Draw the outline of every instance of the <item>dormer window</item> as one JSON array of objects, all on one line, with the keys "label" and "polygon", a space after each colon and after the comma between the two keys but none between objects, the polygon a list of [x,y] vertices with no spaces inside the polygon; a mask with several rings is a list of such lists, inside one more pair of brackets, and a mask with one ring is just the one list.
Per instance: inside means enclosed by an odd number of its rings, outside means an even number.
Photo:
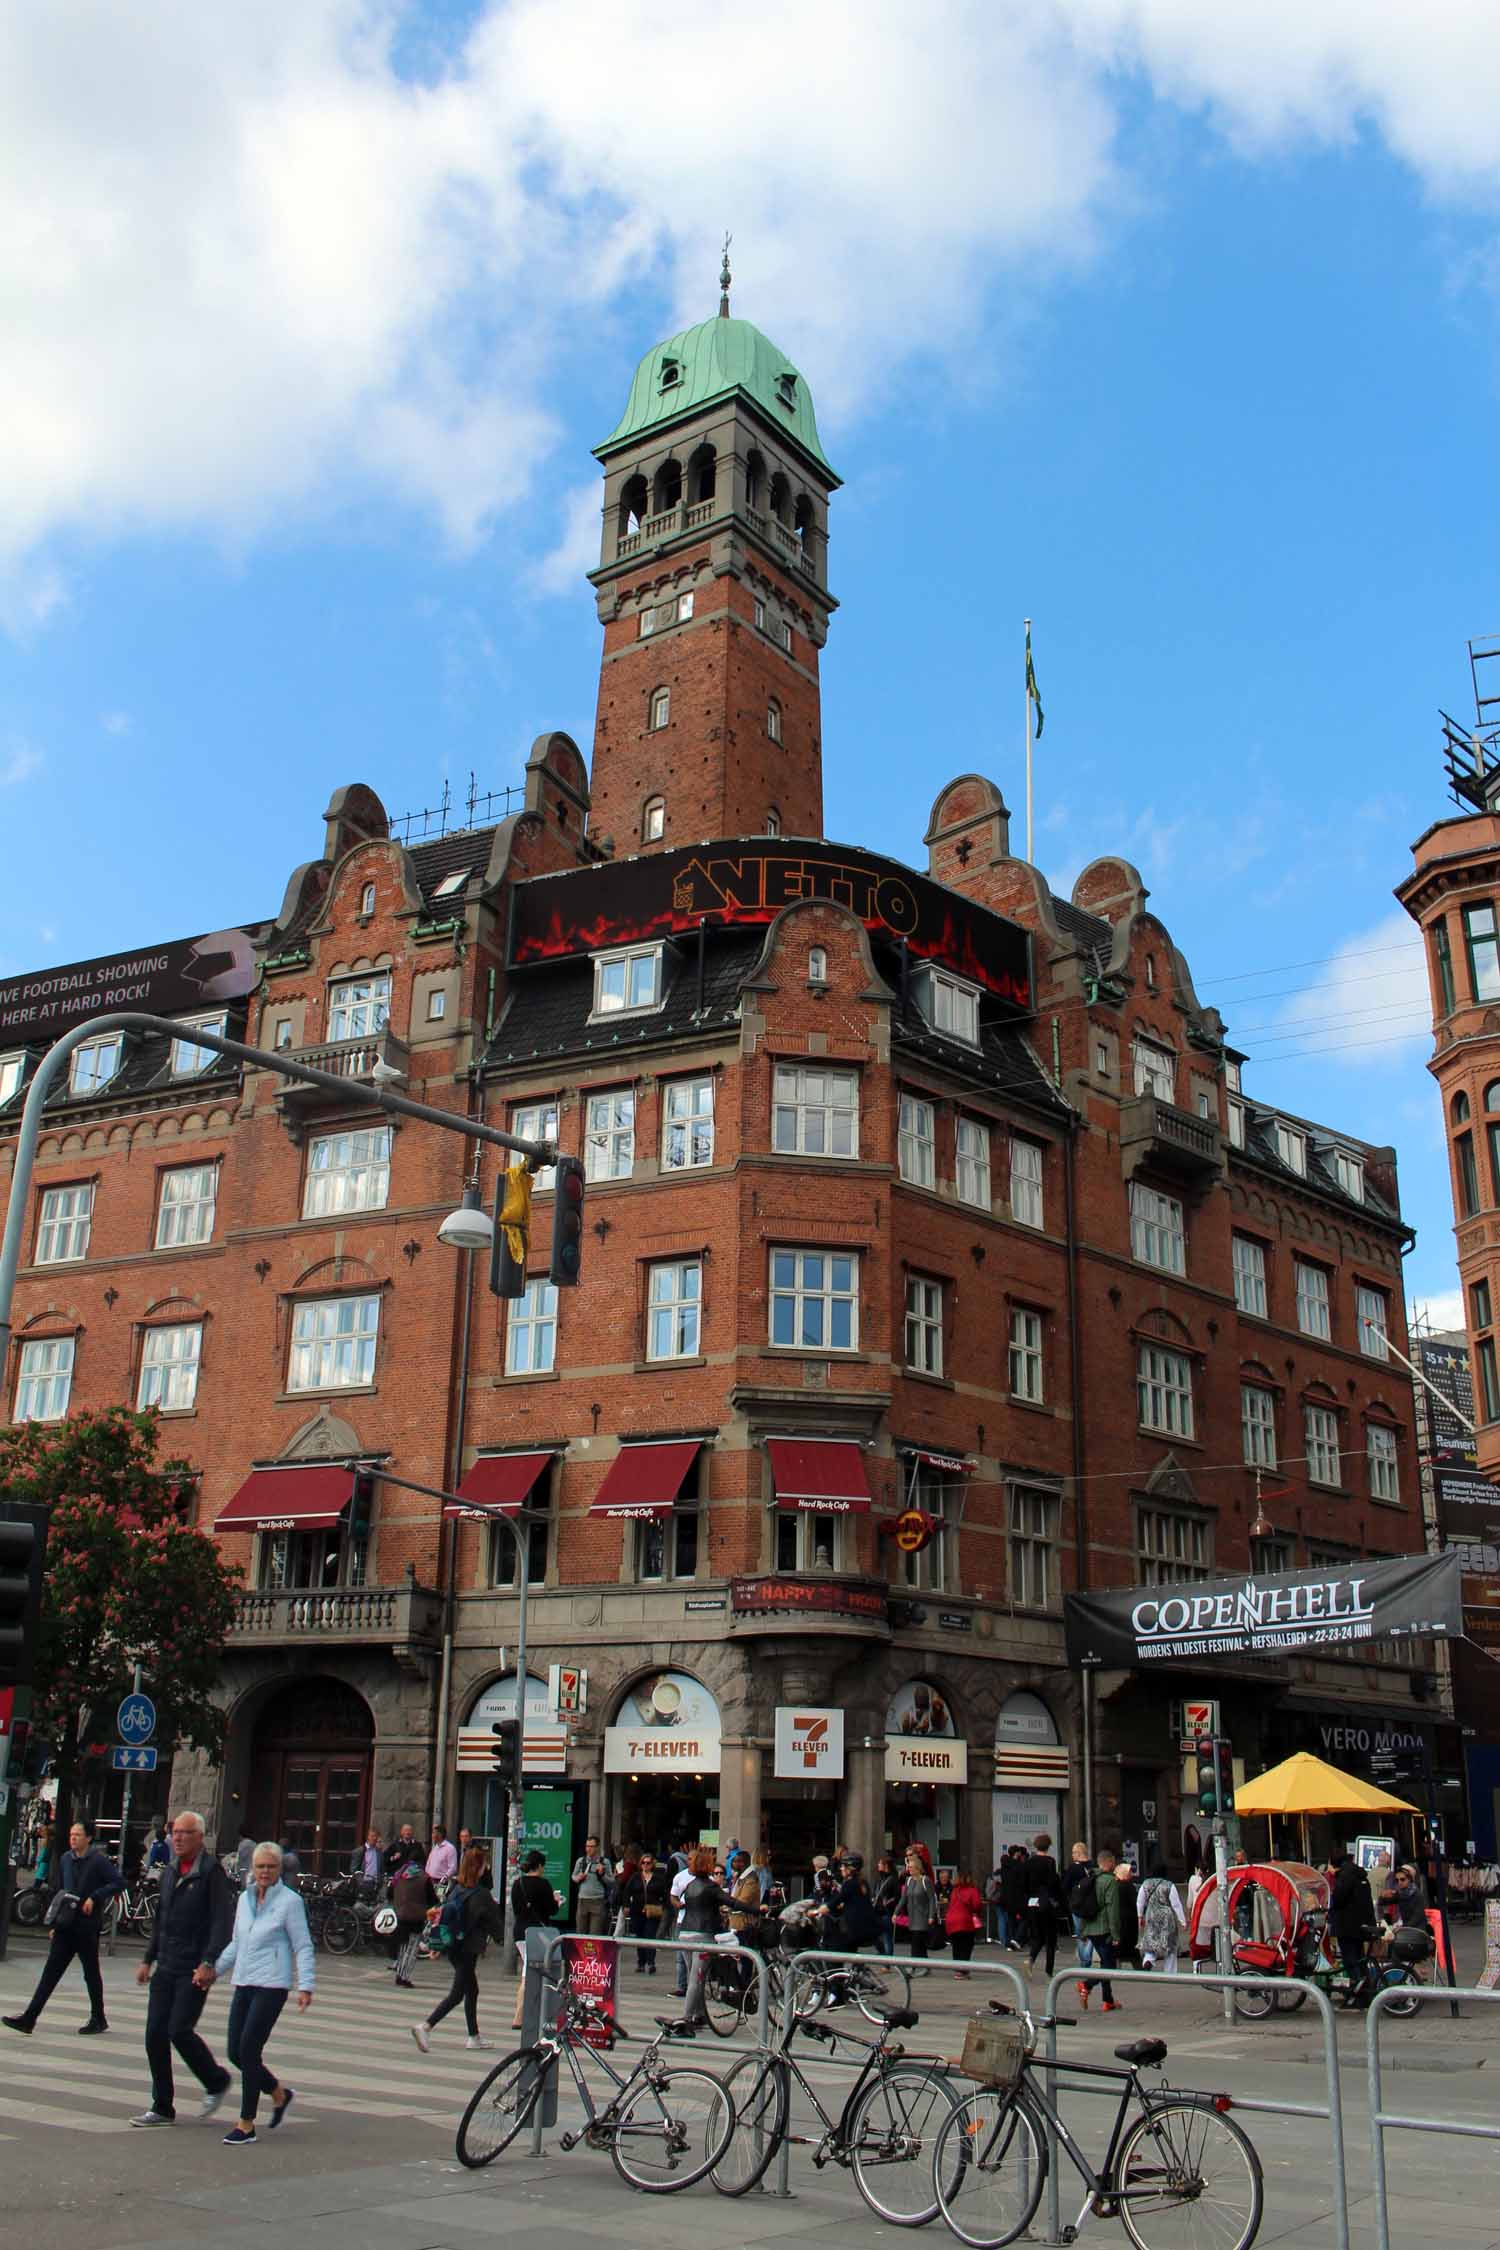
[{"label": "dormer window", "polygon": [[91,1041],[77,1049],[72,1058],[70,1077],[70,1091],[76,1095],[99,1091],[113,1078],[119,1068],[123,1043],[119,1034]]},{"label": "dormer window", "polygon": [[368,918],[374,915],[376,900],[376,886],[372,881],[363,886],[360,897],[359,912],[361,917]]},{"label": "dormer window", "polygon": [[682,377],[681,363],[674,357],[667,357],[661,362],[660,381],[660,389],[664,392],[674,388],[680,384]]},{"label": "dormer window", "polygon": [[1332,1155],[1332,1166],[1339,1187],[1352,1198],[1362,1202],[1364,1198],[1364,1168],[1362,1160],[1343,1150],[1335,1150]]},{"label": "dormer window", "polygon": [[1278,1120],[1275,1126],[1275,1141],[1277,1153],[1281,1161],[1299,1176],[1306,1176],[1306,1143],[1304,1134]]},{"label": "dormer window", "polygon": [[933,1029],[947,1036],[974,1046],[979,1044],[979,994],[976,987],[943,971],[929,968],[920,979],[917,1002]]},{"label": "dormer window", "polygon": [[777,377],[777,388],[779,400],[784,407],[795,410],[797,403],[797,377],[794,371],[785,370]]},{"label": "dormer window", "polygon": [[824,984],[828,981],[826,948],[816,946],[810,949],[808,959],[808,982],[814,984]]},{"label": "dormer window", "polygon": [[21,1086],[24,1069],[24,1054],[19,1052],[0,1055],[0,1107],[10,1102]]},{"label": "dormer window", "polygon": [[463,890],[467,883],[471,872],[468,867],[446,876],[436,887],[432,895],[434,899],[453,897]]},{"label": "dormer window", "polygon": [[656,945],[615,951],[595,956],[594,1016],[648,1012],[662,1005],[662,946]]},{"label": "dormer window", "polygon": [[[171,1072],[174,1077],[196,1076],[218,1059],[215,1049],[199,1045],[187,1035],[180,1035],[173,1040],[171,1050]],[[215,1014],[191,1019],[184,1027],[184,1034],[194,1029],[201,1029],[224,1036],[227,1020],[223,1011]]]}]

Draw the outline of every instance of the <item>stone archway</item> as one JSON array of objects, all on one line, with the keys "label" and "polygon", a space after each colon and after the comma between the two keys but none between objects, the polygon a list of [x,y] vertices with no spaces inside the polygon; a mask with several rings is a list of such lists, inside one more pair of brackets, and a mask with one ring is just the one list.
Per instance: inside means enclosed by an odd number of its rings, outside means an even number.
[{"label": "stone archway", "polygon": [[292,1845],[304,1871],[320,1875],[343,1871],[362,1836],[370,1799],[375,1727],[368,1705],[356,1689],[330,1675],[285,1682],[270,1692],[256,1716],[249,1765],[246,1824],[255,1838],[271,1838]]}]

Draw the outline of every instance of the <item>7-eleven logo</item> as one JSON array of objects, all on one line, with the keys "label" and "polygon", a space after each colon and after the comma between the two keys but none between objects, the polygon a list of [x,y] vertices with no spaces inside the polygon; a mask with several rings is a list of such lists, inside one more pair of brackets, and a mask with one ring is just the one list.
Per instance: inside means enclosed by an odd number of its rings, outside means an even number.
[{"label": "7-eleven logo", "polygon": [[802,1765],[809,1770],[815,1770],[827,1753],[828,1718],[821,1714],[794,1714],[792,1721],[792,1744],[794,1756],[800,1753]]}]

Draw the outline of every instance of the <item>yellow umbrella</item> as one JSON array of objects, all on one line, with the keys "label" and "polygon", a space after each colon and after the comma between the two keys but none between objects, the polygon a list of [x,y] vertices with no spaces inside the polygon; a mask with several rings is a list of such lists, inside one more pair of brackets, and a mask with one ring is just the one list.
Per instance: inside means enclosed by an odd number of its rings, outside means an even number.
[{"label": "yellow umbrella", "polygon": [[1372,1784],[1358,1780],[1310,1754],[1298,1753],[1238,1789],[1235,1794],[1236,1814],[1258,1814],[1267,1818],[1269,1838],[1272,1815],[1301,1817],[1304,1857],[1306,1853],[1306,1816],[1310,1814],[1353,1813],[1415,1813],[1417,1808]]}]

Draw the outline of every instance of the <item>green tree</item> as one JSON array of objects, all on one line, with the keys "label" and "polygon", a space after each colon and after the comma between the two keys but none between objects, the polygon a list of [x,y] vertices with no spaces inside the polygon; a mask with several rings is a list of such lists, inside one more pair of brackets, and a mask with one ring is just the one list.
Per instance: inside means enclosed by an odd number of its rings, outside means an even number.
[{"label": "green tree", "polygon": [[28,1423],[0,1430],[0,1491],[7,1499],[47,1510],[48,1540],[32,1724],[55,1745],[60,1833],[65,1833],[85,1746],[112,1735],[114,1706],[131,1685],[136,1663],[159,1712],[156,1740],[164,1761],[181,1742],[217,1754],[222,1746],[223,1714],[213,1698],[241,1572],[223,1561],[211,1536],[181,1523],[181,1497],[197,1473],[185,1460],[158,1460],[159,1416],[116,1407],[77,1414],[59,1424]]}]

